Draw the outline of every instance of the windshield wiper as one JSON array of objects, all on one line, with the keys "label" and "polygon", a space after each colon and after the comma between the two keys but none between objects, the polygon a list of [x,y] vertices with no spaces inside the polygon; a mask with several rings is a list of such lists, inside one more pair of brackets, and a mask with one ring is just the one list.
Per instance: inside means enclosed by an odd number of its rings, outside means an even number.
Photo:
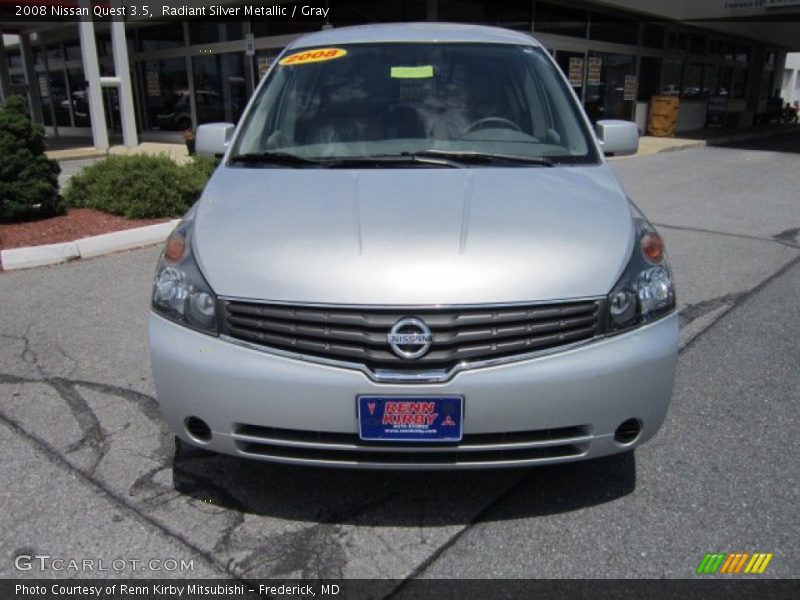
[{"label": "windshield wiper", "polygon": [[271,164],[296,167],[313,166],[318,166],[327,165],[324,161],[283,152],[263,152],[259,153],[247,153],[235,155],[230,158],[230,162],[238,162],[254,164]]},{"label": "windshield wiper", "polygon": [[547,167],[552,167],[555,163],[549,158],[542,156],[537,157],[492,153],[488,153],[465,151],[454,151],[430,149],[407,154],[410,156],[421,158],[438,158],[449,159],[466,164],[489,164],[501,162],[510,163],[516,163]]},{"label": "windshield wiper", "polygon": [[433,156],[397,155],[374,155],[308,158],[294,154],[281,152],[263,152],[261,153],[246,153],[232,156],[229,161],[256,164],[270,164],[295,167],[321,166],[328,168],[345,168],[353,166],[362,167],[371,166],[419,164],[457,168],[465,166],[446,157]]},{"label": "windshield wiper", "polygon": [[420,156],[416,154],[403,153],[401,154],[370,155],[358,156],[347,156],[325,159],[325,164],[335,168],[337,167],[362,166],[372,165],[377,166],[392,165],[399,166],[411,164],[418,164],[456,168],[463,168],[464,165],[445,156]]}]

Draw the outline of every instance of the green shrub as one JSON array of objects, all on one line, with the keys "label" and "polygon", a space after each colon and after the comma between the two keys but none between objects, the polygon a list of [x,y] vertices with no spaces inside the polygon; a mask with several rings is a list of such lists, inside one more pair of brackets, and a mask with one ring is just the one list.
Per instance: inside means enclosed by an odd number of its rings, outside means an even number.
[{"label": "green shrub", "polygon": [[88,167],[68,181],[64,194],[68,206],[92,208],[129,218],[152,218],[181,216],[196,201],[217,164],[213,159],[197,158],[181,166],[167,156],[133,155],[121,156],[112,155]]},{"label": "green shrub", "polygon": [[191,161],[181,166],[182,174],[185,179],[186,188],[191,194],[195,200],[200,194],[219,163],[219,159],[211,157],[199,156],[193,156]]},{"label": "green shrub", "polygon": [[32,124],[28,116],[24,99],[19,96],[9,96],[0,110],[0,190],[0,221],[4,221],[45,217],[63,213],[66,209],[63,200],[59,195],[58,175],[61,170],[57,161],[51,160],[44,154],[44,131],[41,125]]}]

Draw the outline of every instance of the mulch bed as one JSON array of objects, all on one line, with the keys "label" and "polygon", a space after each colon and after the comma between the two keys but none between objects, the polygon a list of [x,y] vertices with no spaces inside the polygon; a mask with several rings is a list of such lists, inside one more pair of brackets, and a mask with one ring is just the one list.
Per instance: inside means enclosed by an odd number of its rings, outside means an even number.
[{"label": "mulch bed", "polygon": [[8,249],[73,241],[86,237],[169,221],[171,218],[149,219],[128,219],[91,209],[71,209],[64,215],[33,221],[0,224],[0,249]]}]

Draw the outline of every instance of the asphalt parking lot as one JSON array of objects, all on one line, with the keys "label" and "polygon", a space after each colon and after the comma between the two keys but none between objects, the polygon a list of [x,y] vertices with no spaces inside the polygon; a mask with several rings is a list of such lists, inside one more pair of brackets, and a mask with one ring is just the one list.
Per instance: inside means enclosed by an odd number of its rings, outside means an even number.
[{"label": "asphalt parking lot", "polygon": [[796,434],[800,416],[800,135],[794,133],[735,146],[695,149],[612,161],[629,194],[663,233],[677,279],[682,329],[678,378],[667,422],[656,438],[635,452],[592,462],[525,470],[453,473],[379,473],[292,468],[192,452],[175,454],[172,438],[161,423],[148,363],[146,322],[152,273],[159,250],[153,247],[60,266],[0,274],[0,501],[0,577],[56,577],[64,574],[51,570],[16,571],[13,557],[25,553],[67,558],[190,559],[194,570],[85,572],[81,576],[384,578],[431,577],[692,577],[705,552],[774,552],[766,577],[796,577],[800,569],[800,440]]}]

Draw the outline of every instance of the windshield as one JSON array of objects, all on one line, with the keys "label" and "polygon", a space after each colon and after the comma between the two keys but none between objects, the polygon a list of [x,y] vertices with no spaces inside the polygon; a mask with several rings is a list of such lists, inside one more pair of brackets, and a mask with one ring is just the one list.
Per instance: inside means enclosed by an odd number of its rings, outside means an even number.
[{"label": "windshield", "polygon": [[[522,159],[542,159],[539,163],[596,163],[598,158],[578,108],[559,72],[542,49],[522,45],[447,43],[347,44],[333,48],[309,48],[289,52],[272,71],[249,112],[231,156],[235,157],[276,156],[316,160],[379,157],[395,157],[431,153],[448,156],[493,156]],[[513,166],[525,166],[533,161],[506,161]]]}]

